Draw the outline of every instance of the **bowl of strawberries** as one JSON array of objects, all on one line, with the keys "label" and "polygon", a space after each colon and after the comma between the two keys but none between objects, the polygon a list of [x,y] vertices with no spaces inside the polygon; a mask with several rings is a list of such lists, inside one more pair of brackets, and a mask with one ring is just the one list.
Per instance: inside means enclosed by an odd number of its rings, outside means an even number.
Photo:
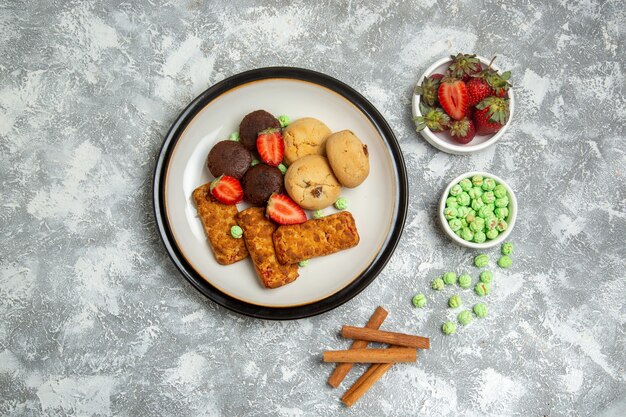
[{"label": "bowl of strawberries", "polygon": [[509,80],[511,75],[510,71],[503,72],[493,63],[495,57],[491,60],[472,54],[459,53],[439,60],[432,64],[420,78],[414,92],[412,104],[412,111],[416,129],[432,145],[445,152],[455,154],[466,154],[480,151],[496,143],[505,133],[513,116],[514,106],[514,98]]}]

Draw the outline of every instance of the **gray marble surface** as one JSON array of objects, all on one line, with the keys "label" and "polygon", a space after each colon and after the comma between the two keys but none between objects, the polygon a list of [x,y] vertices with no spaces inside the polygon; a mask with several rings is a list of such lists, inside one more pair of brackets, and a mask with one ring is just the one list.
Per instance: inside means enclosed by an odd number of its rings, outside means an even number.
[{"label": "gray marble surface", "polygon": [[[626,103],[624,54],[626,6],[622,1],[446,2],[433,0],[360,2],[200,1],[1,1],[0,9],[0,416],[153,416],[157,415],[242,416],[418,415],[423,416],[626,416],[626,240]],[[213,83],[241,71],[267,65],[290,65],[320,70],[353,86],[374,103],[392,125],[402,146],[410,176],[410,208],[405,230],[396,253],[380,277],[355,299],[325,315],[299,321],[269,322],[238,316],[206,300],[185,281],[168,258],[156,232],[152,211],[151,182],[155,158],[168,126],[187,103]],[[508,180],[517,193],[522,211],[511,237],[517,248],[511,270],[498,271],[493,293],[488,299],[490,316],[446,338],[438,329],[451,312],[444,307],[447,294],[433,294],[427,287],[432,278],[447,270],[477,272],[469,265],[473,252],[454,245],[438,228],[434,211],[439,193],[451,178],[473,169],[490,171]],[[518,109],[505,140],[481,153],[460,158],[436,151],[414,132],[410,109],[411,91],[418,76],[434,60],[458,50],[498,57],[499,66],[512,70]],[[338,391],[325,385],[332,367],[319,361],[323,349],[349,346],[337,334],[342,323],[363,324],[378,304],[391,311],[384,327],[431,336],[433,346],[413,364],[394,367],[353,409],[344,408],[338,399],[359,372],[352,372]],[[410,298],[417,291],[427,293],[431,302],[425,310],[412,309]],[[465,292],[468,304],[476,300]]]}]

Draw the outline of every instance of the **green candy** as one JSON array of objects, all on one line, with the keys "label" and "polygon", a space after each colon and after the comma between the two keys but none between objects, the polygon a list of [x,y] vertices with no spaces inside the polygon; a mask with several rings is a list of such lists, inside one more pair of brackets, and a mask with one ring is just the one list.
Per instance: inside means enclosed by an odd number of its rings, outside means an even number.
[{"label": "green candy", "polygon": [[482,231],[485,226],[485,220],[479,217],[475,217],[473,222],[471,222],[469,226],[471,230],[475,232]]},{"label": "green candy", "polygon": [[446,285],[452,285],[456,283],[457,281],[457,277],[455,273],[453,272],[446,272],[443,276],[443,280]]},{"label": "green candy", "polygon": [[301,260],[303,261],[299,261],[298,264],[301,267],[306,267],[308,265],[309,261],[310,260]]},{"label": "green candy", "polygon": [[461,306],[462,305],[462,301],[459,295],[453,295],[453,296],[449,298],[448,304],[450,308],[457,308]]},{"label": "green candy", "polygon": [[461,235],[462,239],[466,240],[467,241],[472,241],[474,236],[474,234],[468,227],[464,227],[462,230]]},{"label": "green candy", "polygon": [[459,286],[465,289],[470,288],[472,280],[470,275],[467,274],[463,274],[458,277],[458,282]]},{"label": "green candy", "polygon": [[485,206],[485,203],[480,199],[473,199],[471,203],[471,208],[476,211],[478,211]]},{"label": "green candy", "polygon": [[493,275],[492,276],[492,272],[488,271],[482,271],[480,275],[480,281],[487,284],[491,283]]},{"label": "green candy", "polygon": [[462,228],[467,228],[469,225],[466,220],[465,218],[461,218],[460,220],[461,222]]},{"label": "green candy", "polygon": [[455,232],[459,230],[461,230],[462,226],[461,220],[456,218],[452,218],[454,219],[450,219],[448,223],[451,230]]},{"label": "green candy", "polygon": [[489,258],[488,255],[484,254],[478,254],[474,259],[474,265],[477,267],[481,268],[487,266],[489,262]]},{"label": "green candy", "polygon": [[278,120],[280,124],[281,127],[284,128],[289,125],[291,121],[289,117],[286,115],[280,115],[278,118]]},{"label": "green candy", "polygon": [[490,204],[495,202],[496,198],[493,192],[491,191],[485,191],[481,197],[482,201],[486,204]]},{"label": "green candy", "polygon": [[473,319],[471,314],[469,310],[464,310],[458,314],[457,319],[460,324],[465,326],[471,323],[472,319]]},{"label": "green candy", "polygon": [[467,220],[468,224],[471,224],[476,218],[476,213],[472,211],[471,210],[465,218],[466,222]]},{"label": "green candy", "polygon": [[462,192],[456,196],[457,201],[460,206],[469,206],[469,205],[471,201],[470,197],[467,192]]},{"label": "green candy", "polygon": [[229,140],[234,141],[240,141],[240,137],[239,132],[234,132],[229,135]]},{"label": "green candy", "polygon": [[437,278],[433,280],[431,286],[433,290],[439,291],[443,290],[445,285],[443,279],[441,278]]},{"label": "green candy", "polygon": [[495,229],[488,230],[487,234],[486,232],[486,237],[491,240],[495,239],[499,234],[499,232],[494,228]]},{"label": "green candy", "polygon": [[458,210],[454,207],[449,207],[444,210],[444,214],[447,220],[450,220],[457,217],[458,215]]},{"label": "green candy", "polygon": [[504,255],[511,255],[513,252],[513,248],[514,250],[513,244],[510,242],[504,242],[501,247],[501,253]]},{"label": "green candy", "polygon": [[461,180],[459,183],[459,185],[462,189],[462,190],[467,192],[468,191],[472,188],[473,184],[472,184],[471,180],[466,178],[466,179]]},{"label": "green candy", "polygon": [[498,220],[498,222],[496,228],[499,232],[502,232],[508,228],[508,225],[506,221],[501,219],[502,220]]},{"label": "green candy", "polygon": [[479,318],[485,318],[487,315],[487,308],[485,304],[483,303],[478,303],[473,306],[473,311],[475,315]]},{"label": "green candy", "polygon": [[251,162],[251,166],[254,166],[260,163],[260,161],[256,159],[253,159]]},{"label": "green candy", "polygon": [[504,197],[500,198],[497,198],[494,203],[495,205],[495,207],[501,208],[506,207],[509,205],[509,201],[508,197]]},{"label": "green candy", "polygon": [[488,203],[490,204],[486,204],[485,206],[489,211],[493,212],[495,209],[495,204],[493,203]]},{"label": "green candy", "polygon": [[348,200],[344,197],[340,197],[335,201],[334,206],[339,210],[344,210],[348,208]]},{"label": "green candy", "polygon": [[483,190],[488,191],[490,191],[494,189],[496,185],[496,183],[494,179],[490,178],[484,178],[482,186]]},{"label": "green candy", "polygon": [[457,216],[460,218],[465,218],[469,213],[471,209],[469,208],[471,207],[463,206],[459,206],[457,209]]},{"label": "green candy", "polygon": [[277,166],[277,167],[281,172],[284,175],[287,171],[287,167],[283,164],[282,163]]},{"label": "green candy", "polygon": [[455,333],[457,327],[455,323],[449,321],[442,324],[442,332],[447,335],[450,335]]},{"label": "green candy", "polygon": [[314,211],[313,216],[314,219],[320,219],[324,217],[325,217],[323,210],[319,209],[319,210]]},{"label": "green candy", "polygon": [[479,296],[485,296],[489,294],[490,292],[490,285],[486,283],[480,282],[479,281],[474,288],[475,293]]},{"label": "green candy", "polygon": [[459,184],[456,184],[452,186],[449,193],[452,196],[458,196],[463,190]]},{"label": "green candy", "polygon": [[446,206],[449,207],[458,207],[459,205],[457,201],[456,197],[448,197],[446,200]]},{"label": "green candy", "polygon": [[510,267],[512,263],[512,259],[507,255],[504,255],[500,257],[497,262],[499,267],[504,268],[506,268],[505,269]]},{"label": "green candy", "polygon": [[473,241],[476,243],[482,243],[486,241],[486,235],[482,230],[480,231],[476,231],[474,234]]},{"label": "green candy", "polygon": [[504,207],[497,207],[494,212],[495,216],[499,219],[505,219],[508,217],[509,213],[509,212],[508,208]]},{"label": "green candy", "polygon": [[477,212],[478,216],[482,218],[486,219],[492,215],[493,215],[493,211],[486,205],[483,205]]},{"label": "green candy", "polygon": [[461,229],[460,229],[456,231],[453,232],[458,236],[461,237]]},{"label": "green candy", "polygon": [[494,216],[491,216],[485,220],[485,224],[486,228],[490,231],[496,229],[498,223],[498,219]]},{"label": "green candy", "polygon": [[506,196],[507,196],[507,191],[505,187],[503,185],[499,184],[494,187],[493,192],[496,198],[502,198]]},{"label": "green candy", "polygon": [[476,187],[481,187],[484,181],[483,176],[479,175],[475,175],[471,178],[472,184]]},{"label": "green candy", "polygon": [[241,227],[237,225],[235,225],[230,228],[230,233],[233,238],[238,239],[242,238],[243,234],[243,231]]},{"label": "green candy", "polygon": [[483,192],[482,188],[478,187],[473,187],[472,189],[468,191],[468,195],[469,195],[471,199],[478,199],[482,197]]},{"label": "green candy", "polygon": [[417,294],[412,298],[412,302],[414,306],[418,308],[422,308],[426,306],[427,302],[427,300],[424,294],[420,293],[421,294]]}]

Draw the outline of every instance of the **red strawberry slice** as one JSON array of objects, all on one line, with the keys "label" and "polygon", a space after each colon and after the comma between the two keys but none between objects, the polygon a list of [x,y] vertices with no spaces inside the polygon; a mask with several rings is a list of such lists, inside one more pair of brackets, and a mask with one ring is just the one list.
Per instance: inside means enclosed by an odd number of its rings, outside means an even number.
[{"label": "red strawberry slice", "polygon": [[240,182],[235,178],[230,176],[222,175],[213,181],[210,186],[210,192],[219,202],[230,205],[240,203],[243,199],[244,194]]},{"label": "red strawberry slice", "polygon": [[259,133],[256,144],[259,155],[262,161],[268,165],[273,166],[277,166],[282,162],[284,155],[284,143],[281,130],[276,128],[270,128]]},{"label": "red strawberry slice", "polygon": [[462,81],[448,78],[443,80],[438,91],[438,98],[441,105],[445,112],[451,117],[456,120],[461,120],[466,116],[469,105],[468,102],[468,94],[466,84]]},{"label": "red strawberry slice", "polygon": [[266,209],[266,215],[271,219],[277,223],[283,225],[299,224],[307,221],[307,216],[301,207],[287,195],[274,193],[269,198]]}]

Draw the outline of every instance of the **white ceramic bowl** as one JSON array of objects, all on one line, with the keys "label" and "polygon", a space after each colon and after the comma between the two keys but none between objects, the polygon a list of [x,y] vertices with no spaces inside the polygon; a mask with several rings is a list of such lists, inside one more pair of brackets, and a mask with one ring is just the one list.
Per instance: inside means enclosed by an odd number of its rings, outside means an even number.
[{"label": "white ceramic bowl", "polygon": [[[432,145],[442,151],[453,154],[467,154],[477,152],[483,150],[499,141],[508,129],[514,114],[515,102],[512,89],[508,89],[508,93],[510,113],[509,119],[505,125],[496,133],[491,135],[478,135],[468,144],[459,144],[452,139],[447,132],[432,132],[427,126],[420,132],[425,139]],[[418,80],[418,85],[420,85],[424,79],[432,74],[437,73],[443,74],[452,60],[448,56],[437,61],[430,66]],[[419,107],[420,95],[413,93],[412,106],[413,117],[417,117],[422,115]],[[481,62],[483,68],[487,68],[489,64],[490,60],[480,56],[477,56]],[[492,68],[498,72],[502,71],[493,63]]]},{"label": "white ceramic bowl", "polygon": [[[443,229],[450,238],[462,246],[475,249],[485,249],[493,247],[502,243],[509,235],[513,229],[516,220],[518,207],[515,195],[510,186],[503,180],[499,177],[490,173],[474,171],[465,173],[457,177],[450,182],[442,194],[440,201],[438,214],[441,225]],[[509,200],[509,215],[505,220],[508,224],[508,228],[503,232],[498,235],[496,239],[488,240],[483,243],[468,242],[456,235],[450,227],[445,217],[444,212],[446,205],[446,199],[449,194],[451,187],[460,181],[465,178],[470,178],[475,175],[481,175],[485,177],[493,178],[497,183],[501,184],[506,188]]]}]

